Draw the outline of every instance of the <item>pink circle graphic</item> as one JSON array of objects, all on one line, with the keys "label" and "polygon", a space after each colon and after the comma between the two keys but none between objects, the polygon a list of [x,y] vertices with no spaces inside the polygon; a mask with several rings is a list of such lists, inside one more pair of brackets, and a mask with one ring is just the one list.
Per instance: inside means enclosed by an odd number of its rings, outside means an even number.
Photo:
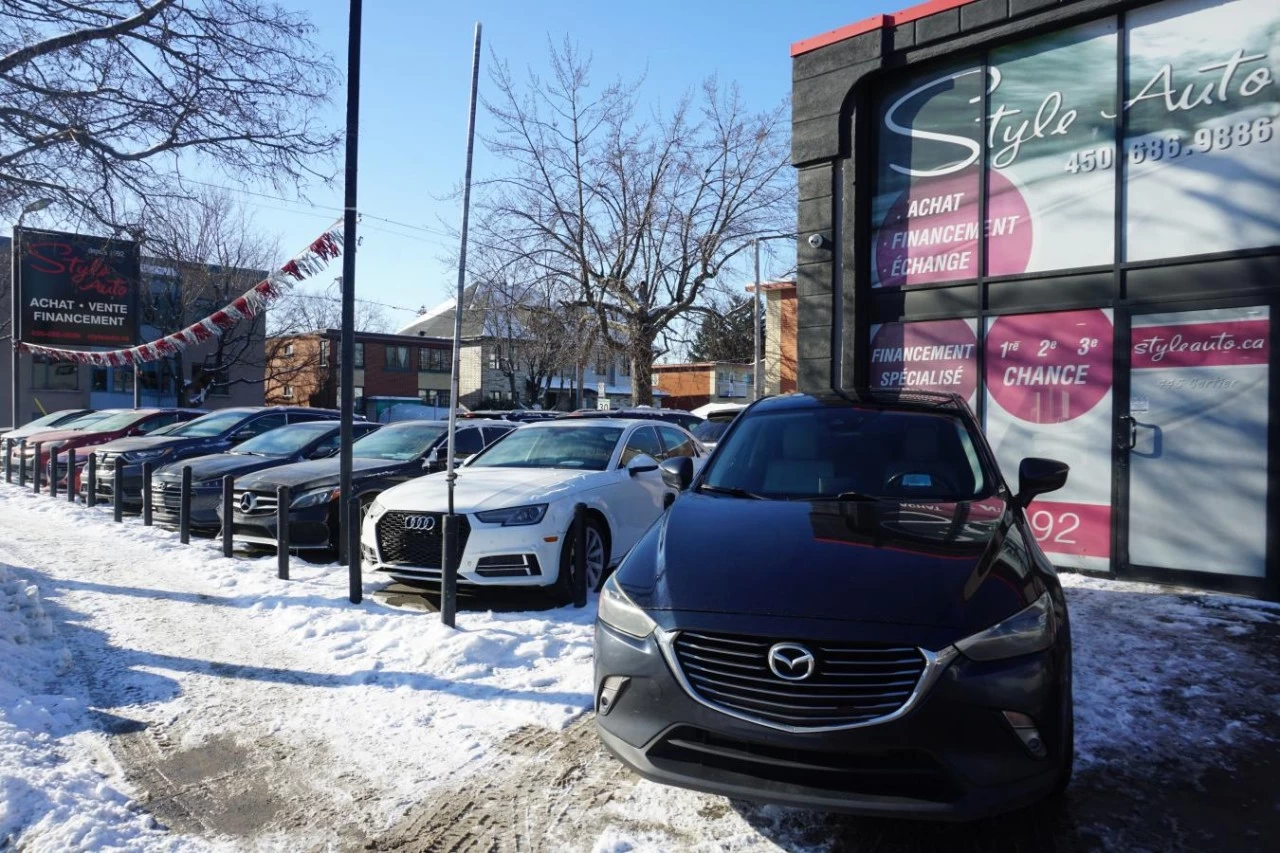
[{"label": "pink circle graphic", "polygon": [[[908,190],[893,204],[876,236],[876,267],[879,287],[908,287],[973,278],[978,275],[979,209],[979,169],[971,168],[955,175],[914,180]],[[1001,172],[992,170],[988,180],[987,275],[1018,274],[1027,270],[1033,240],[1033,223],[1023,194]]]},{"label": "pink circle graphic", "polygon": [[986,373],[988,390],[1001,407],[1023,421],[1040,424],[1062,423],[1079,417],[1093,409],[1112,387],[1113,324],[1102,309],[999,317],[992,325],[986,338]]},{"label": "pink circle graphic", "polygon": [[954,393],[969,401],[975,392],[977,383],[977,343],[975,334],[968,321],[952,320],[885,324],[876,331],[871,346],[871,385],[877,389],[905,388]]}]

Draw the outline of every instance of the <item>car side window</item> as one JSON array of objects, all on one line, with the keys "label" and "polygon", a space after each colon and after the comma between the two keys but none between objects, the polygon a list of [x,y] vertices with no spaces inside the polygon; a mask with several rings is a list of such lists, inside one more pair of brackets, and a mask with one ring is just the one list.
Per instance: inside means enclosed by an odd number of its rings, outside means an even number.
[{"label": "car side window", "polygon": [[459,429],[455,436],[455,452],[457,456],[471,455],[480,451],[484,446],[484,439],[480,428]]},{"label": "car side window", "polygon": [[646,426],[635,430],[628,440],[619,463],[619,468],[626,467],[634,457],[647,454],[660,462],[664,457],[662,448],[654,428]]},{"label": "car side window", "polygon": [[286,416],[282,413],[273,413],[259,417],[235,432],[238,439],[255,437],[286,424]]},{"label": "car side window", "polygon": [[331,453],[339,447],[341,437],[339,431],[321,441],[312,452],[313,456],[319,456],[323,454]]},{"label": "car side window", "polygon": [[659,428],[666,451],[665,455],[659,459],[681,457],[698,458],[699,454],[696,446],[686,434],[679,430],[669,426],[664,426]]}]

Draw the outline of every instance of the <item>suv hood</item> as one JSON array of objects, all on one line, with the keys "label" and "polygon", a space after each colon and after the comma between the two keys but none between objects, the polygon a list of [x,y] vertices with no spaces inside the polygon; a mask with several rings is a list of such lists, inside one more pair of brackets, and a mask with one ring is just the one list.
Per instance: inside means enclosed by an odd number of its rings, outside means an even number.
[{"label": "suv hood", "polygon": [[677,611],[881,623],[961,629],[954,637],[992,625],[1031,603],[1040,592],[1029,590],[1030,556],[1019,544],[1018,553],[1003,550],[1012,508],[1000,498],[961,503],[876,501],[857,502],[752,500],[715,497],[686,491],[629,556],[618,578],[635,603],[651,611]]},{"label": "suv hood", "polygon": [[[461,512],[472,512],[533,503],[548,503],[590,487],[594,476],[604,472],[569,469],[478,467],[467,466],[458,470],[455,488],[455,508]],[[445,511],[447,507],[447,475],[442,472],[406,482],[384,492],[378,501],[389,509],[411,511]]]},{"label": "suv hood", "polygon": [[[274,491],[277,486],[285,485],[294,490],[304,487],[315,488],[338,485],[340,480],[340,458],[335,457],[270,467],[237,479],[236,488]],[[398,469],[407,464],[419,464],[378,458],[356,457],[352,461],[352,474],[375,474]]]},{"label": "suv hood", "polygon": [[99,447],[100,450],[118,453],[166,447],[181,449],[207,444],[213,447],[221,445],[221,439],[217,437],[153,436],[139,436],[118,439]]}]

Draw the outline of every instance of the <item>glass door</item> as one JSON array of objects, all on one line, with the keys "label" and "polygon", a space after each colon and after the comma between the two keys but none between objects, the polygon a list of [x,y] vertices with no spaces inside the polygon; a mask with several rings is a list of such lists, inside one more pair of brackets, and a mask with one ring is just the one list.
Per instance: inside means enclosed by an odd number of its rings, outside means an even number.
[{"label": "glass door", "polygon": [[1267,545],[1270,313],[1268,306],[1249,307],[1134,314],[1130,318],[1130,389],[1127,412],[1120,416],[1119,448],[1128,477],[1122,539],[1126,566],[1261,578],[1265,576]]}]

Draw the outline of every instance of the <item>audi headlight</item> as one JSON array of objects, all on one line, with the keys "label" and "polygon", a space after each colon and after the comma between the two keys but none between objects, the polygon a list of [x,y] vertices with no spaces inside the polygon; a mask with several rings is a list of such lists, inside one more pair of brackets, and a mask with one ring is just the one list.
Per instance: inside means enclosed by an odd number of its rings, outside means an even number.
[{"label": "audi headlight", "polygon": [[972,660],[985,661],[1008,658],[1043,651],[1052,644],[1056,631],[1056,622],[1053,612],[1053,603],[1050,595],[1047,591],[1031,605],[996,625],[954,643],[960,652]]},{"label": "audi headlight", "polygon": [[500,509],[476,513],[476,518],[481,522],[506,526],[524,526],[537,524],[542,522],[549,504],[537,504],[524,506]]},{"label": "audi headlight", "polygon": [[290,509],[301,509],[325,504],[337,498],[341,489],[330,487],[322,489],[311,490],[303,493],[291,501]]},{"label": "audi headlight", "polygon": [[375,521],[384,515],[387,511],[387,507],[381,503],[379,499],[375,498],[372,502],[367,511],[366,518],[371,521]]},{"label": "audi headlight", "polygon": [[170,454],[171,448],[159,448],[161,449],[135,451],[124,454],[124,459],[128,462],[132,463],[149,461],[162,458]]},{"label": "audi headlight", "polygon": [[599,596],[598,617],[601,622],[622,633],[641,639],[647,638],[656,627],[656,623],[622,591],[615,574],[610,576],[604,585]]}]

